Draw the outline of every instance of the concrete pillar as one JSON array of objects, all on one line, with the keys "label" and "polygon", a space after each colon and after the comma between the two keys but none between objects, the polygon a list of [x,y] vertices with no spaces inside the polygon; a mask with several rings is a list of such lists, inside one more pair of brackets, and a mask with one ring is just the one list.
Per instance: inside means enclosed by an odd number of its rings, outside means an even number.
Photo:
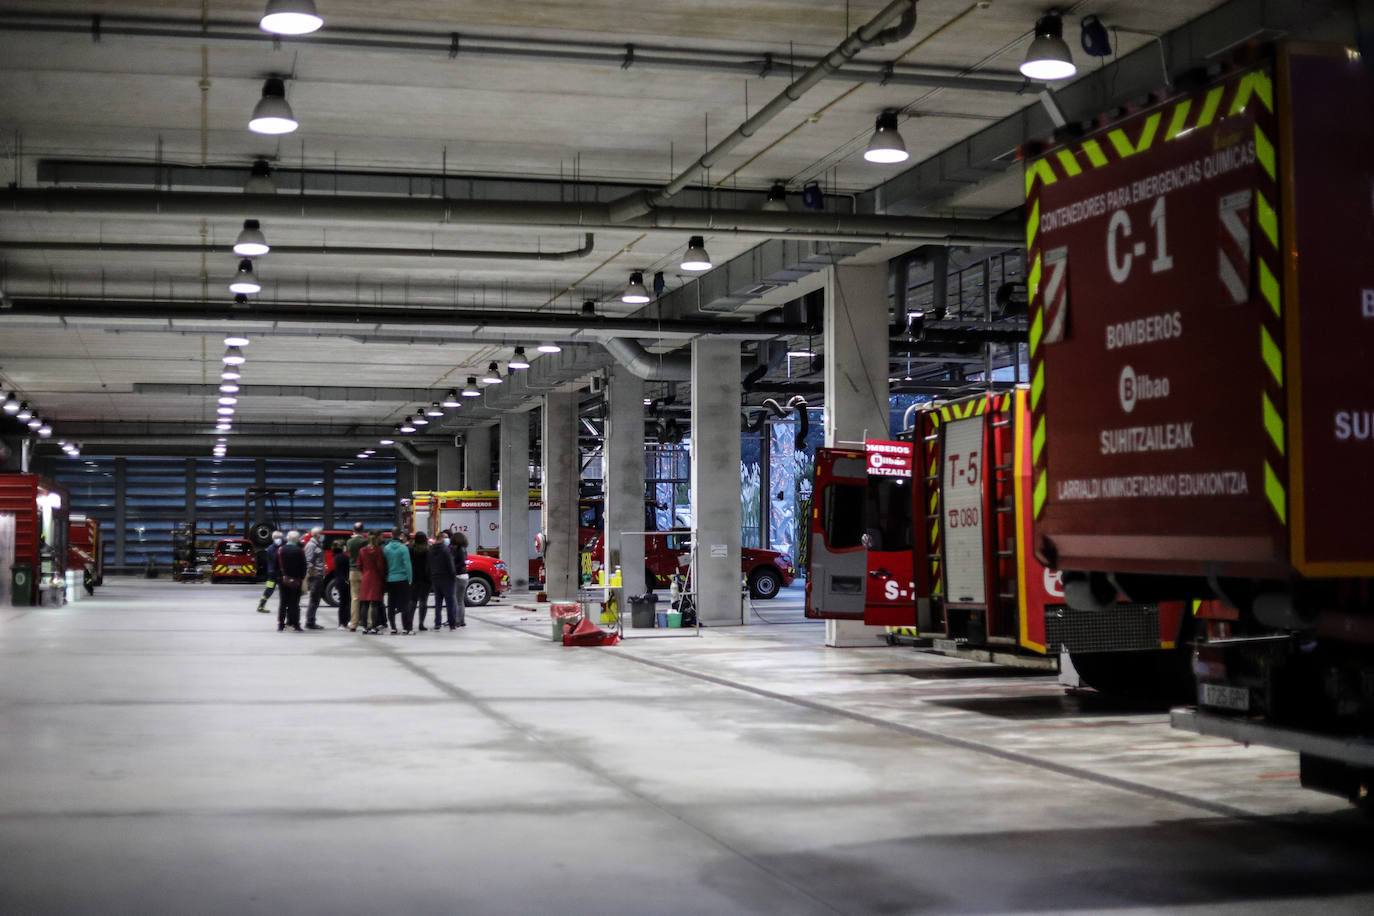
[{"label": "concrete pillar", "polygon": [[492,426],[468,428],[464,440],[464,469],[462,490],[489,490],[493,488],[493,471],[491,457],[491,444]]},{"label": "concrete pillar", "polygon": [[578,502],[580,473],[578,443],[578,400],[575,392],[553,392],[544,396],[541,438],[542,463],[543,527],[548,539],[544,555],[546,571],[545,589],[552,601],[571,601],[576,599],[579,581],[580,565],[577,541]]},{"label": "concrete pillar", "polygon": [[[886,264],[858,266],[837,266],[830,268],[826,288],[824,327],[825,403],[826,407],[825,446],[833,446],[838,442],[860,442],[866,438],[885,439],[889,437],[888,366],[888,308],[889,276]],[[885,629],[847,620],[826,620],[826,646],[863,646],[883,644]]]},{"label": "concrete pillar", "polygon": [[461,452],[458,448],[450,443],[442,445],[437,449],[437,465],[435,489],[439,491],[446,491],[463,489],[464,470]]},{"label": "concrete pillar", "polygon": [[621,566],[625,596],[641,594],[647,590],[644,579],[645,543],[643,537],[621,536],[622,531],[645,531],[644,504],[645,484],[643,380],[618,365],[611,370],[608,391],[608,418],[606,428],[603,490],[605,498],[605,540],[609,548],[607,562],[610,567]]},{"label": "concrete pillar", "polygon": [[691,496],[696,565],[693,576],[701,622],[712,625],[735,625],[744,623],[741,587],[740,421],[741,359],[739,341],[700,337],[692,345],[691,414]]},{"label": "concrete pillar", "polygon": [[530,531],[529,494],[529,414],[525,412],[512,412],[503,415],[500,424],[500,473],[499,478],[500,500],[500,554],[506,563],[512,582],[512,595],[523,599],[529,584],[529,558],[534,533]]}]

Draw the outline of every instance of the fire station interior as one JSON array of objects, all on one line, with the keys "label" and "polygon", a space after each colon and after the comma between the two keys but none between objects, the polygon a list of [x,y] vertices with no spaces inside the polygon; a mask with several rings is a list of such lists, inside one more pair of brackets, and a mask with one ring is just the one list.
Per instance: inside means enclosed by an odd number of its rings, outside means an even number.
[{"label": "fire station interior", "polygon": [[[988,510],[987,595],[960,607],[954,528],[971,510],[921,489],[976,471],[948,458],[975,421],[986,438],[988,507],[1032,500],[1030,414],[1042,327],[1032,301],[1042,276],[1027,203],[1034,157],[1240,72],[1282,41],[1373,51],[1374,5],[1364,0],[1162,0],[1156,3],[923,0],[500,3],[325,0],[0,1],[0,732],[0,905],[6,912],[793,913],[1371,910],[1369,765],[1312,763],[1305,751],[1179,724],[1196,698],[1198,605],[1092,578],[1056,580],[1018,508]],[[301,631],[277,627],[280,584],[259,613],[273,528],[345,541],[357,521],[370,530],[468,534],[465,626],[354,631],[342,575]],[[1027,625],[1026,569],[1060,602]],[[1370,760],[1369,740],[1345,737],[1331,759]]]}]

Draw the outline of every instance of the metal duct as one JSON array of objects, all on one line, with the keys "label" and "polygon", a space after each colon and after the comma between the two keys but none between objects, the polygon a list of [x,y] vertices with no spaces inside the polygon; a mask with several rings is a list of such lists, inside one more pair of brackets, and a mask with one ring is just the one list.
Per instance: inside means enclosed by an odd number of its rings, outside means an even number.
[{"label": "metal duct", "polygon": [[[868,22],[855,31],[825,57],[810,68],[715,146],[700,157],[660,190],[629,195],[610,204],[611,217],[618,222],[641,215],[661,206],[729,152],[799,99],[809,90],[833,73],[865,48],[898,40],[910,34],[916,23],[916,0],[892,0]],[[900,15],[901,20],[898,26],[888,29],[887,24]]]},{"label": "metal duct", "polygon": [[[531,261],[560,261],[580,258],[591,254],[594,248],[594,233],[587,232],[580,248],[553,252],[356,246],[326,245],[272,245],[271,255],[322,255],[360,257],[378,256],[427,258],[436,260],[467,259]],[[232,244],[216,245],[182,244],[36,241],[0,241],[0,250],[19,251],[149,253],[233,254]]]},{"label": "metal duct", "polygon": [[618,220],[611,215],[609,205],[590,202],[551,203],[331,196],[258,195],[187,192],[44,189],[8,189],[0,192],[0,210],[33,213],[96,213],[141,218],[175,217],[273,220],[311,224],[345,221],[355,224],[384,224],[544,226],[572,229],[607,228],[667,229],[832,241],[904,242],[946,245],[1000,245],[1024,243],[1024,227],[1017,223],[922,217],[849,216],[817,212],[780,212],[661,208],[638,218]]},{"label": "metal duct", "polygon": [[617,337],[606,340],[603,344],[608,352],[623,366],[639,378],[649,381],[691,381],[692,361],[690,355],[677,353],[655,354],[649,352],[635,340]]},{"label": "metal duct", "polygon": [[402,456],[414,466],[419,467],[424,463],[422,458],[416,452],[403,442],[396,441],[392,447],[396,453]]}]

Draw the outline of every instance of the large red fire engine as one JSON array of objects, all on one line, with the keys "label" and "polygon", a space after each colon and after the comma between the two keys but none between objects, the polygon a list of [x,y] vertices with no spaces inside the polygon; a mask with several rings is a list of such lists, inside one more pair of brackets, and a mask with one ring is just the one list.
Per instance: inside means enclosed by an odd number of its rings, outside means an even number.
[{"label": "large red fire engine", "polygon": [[1374,772],[1374,543],[1363,526],[1374,513],[1374,489],[1367,483],[1374,445],[1374,273],[1368,253],[1374,246],[1369,160],[1374,144],[1374,79],[1366,62],[1345,47],[1284,46],[1252,50],[1250,60],[1187,93],[1163,98],[1068,144],[1043,147],[1027,163],[1034,545],[1041,558],[1064,569],[1068,603],[1111,617],[1118,591],[1138,601],[1214,599],[1198,607],[1197,708],[1175,710],[1177,727],[1299,751],[1302,784],[1368,802]]}]

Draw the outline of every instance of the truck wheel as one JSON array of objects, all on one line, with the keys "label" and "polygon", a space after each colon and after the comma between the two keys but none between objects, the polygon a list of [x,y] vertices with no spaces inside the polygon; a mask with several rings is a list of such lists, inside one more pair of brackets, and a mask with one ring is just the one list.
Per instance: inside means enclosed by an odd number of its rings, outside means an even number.
[{"label": "truck wheel", "polygon": [[469,607],[477,607],[486,605],[494,592],[494,586],[482,575],[471,575],[465,590],[465,604]]},{"label": "truck wheel", "polygon": [[768,569],[760,569],[751,575],[749,582],[750,593],[753,598],[760,599],[772,599],[777,595],[782,585],[781,575]]},{"label": "truck wheel", "polygon": [[342,598],[341,589],[338,577],[334,577],[329,580],[324,589],[322,595],[322,600],[328,605],[332,607],[338,607]]}]

